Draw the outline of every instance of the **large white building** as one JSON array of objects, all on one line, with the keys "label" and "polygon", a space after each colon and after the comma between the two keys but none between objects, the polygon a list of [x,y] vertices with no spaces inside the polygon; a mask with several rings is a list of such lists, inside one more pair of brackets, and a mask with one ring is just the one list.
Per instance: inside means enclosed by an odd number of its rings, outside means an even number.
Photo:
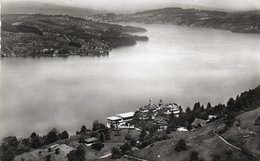
[{"label": "large white building", "polygon": [[133,120],[133,119],[135,112],[126,112],[128,113],[124,113],[118,114],[114,116],[107,117],[107,127],[110,128],[134,128],[134,126],[132,125],[130,125],[130,121]]}]

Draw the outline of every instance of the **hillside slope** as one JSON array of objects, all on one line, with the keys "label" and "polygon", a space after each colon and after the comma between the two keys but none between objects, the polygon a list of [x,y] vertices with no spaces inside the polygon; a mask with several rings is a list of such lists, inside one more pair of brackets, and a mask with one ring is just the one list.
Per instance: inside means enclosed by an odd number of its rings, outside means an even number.
[{"label": "hillside slope", "polygon": [[212,11],[207,10],[191,9],[184,9],[176,7],[172,7],[170,8],[166,8],[153,10],[149,10],[128,15],[116,15],[110,14],[104,15],[95,15],[94,18],[105,21],[134,22],[138,22],[150,24],[172,24],[184,26],[197,27],[202,27],[213,28],[218,29],[229,30],[233,32],[244,33],[260,33],[260,11],[236,12]]},{"label": "hillside slope", "polygon": [[43,56],[67,56],[71,55],[90,56],[103,56],[108,55],[110,50],[116,47],[135,45],[137,41],[147,41],[148,37],[128,34],[135,32],[143,32],[147,30],[137,27],[114,25],[116,24],[100,23],[82,18],[64,15],[53,15],[31,14],[10,14],[8,15],[2,15],[2,42],[1,55],[2,57],[17,56],[30,56],[34,57]]},{"label": "hillside slope", "polygon": [[[224,126],[221,119],[214,122],[210,123],[203,127],[194,131],[184,132],[174,132],[170,135],[172,139],[159,142],[153,144],[148,147],[138,151],[134,151],[131,155],[151,161],[190,161],[190,155],[193,150],[199,153],[198,157],[202,160],[206,161],[210,161],[219,157],[221,161],[256,161],[260,159],[248,154],[245,149],[259,157],[260,155],[260,151],[259,147],[260,141],[260,126],[255,126],[254,124],[256,119],[260,114],[260,107],[252,111],[246,112],[237,116],[236,119],[237,120],[240,120],[240,125],[237,125],[235,121],[234,125],[229,130],[219,136],[217,133],[222,130]],[[177,152],[174,149],[179,139],[185,139],[188,147],[187,151]],[[239,150],[229,145],[223,140],[222,141],[221,136],[230,143],[243,149],[242,152]]]}]

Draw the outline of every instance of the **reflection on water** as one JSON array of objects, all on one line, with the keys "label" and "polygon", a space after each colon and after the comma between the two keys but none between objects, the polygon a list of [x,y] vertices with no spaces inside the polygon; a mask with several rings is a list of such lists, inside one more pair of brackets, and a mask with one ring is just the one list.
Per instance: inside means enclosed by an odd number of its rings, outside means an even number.
[{"label": "reflection on water", "polygon": [[61,130],[66,129],[72,134],[84,124],[90,127],[94,119],[105,121],[105,117],[117,113],[131,111],[142,105],[147,104],[149,99],[157,103],[161,97],[164,102],[176,102],[184,107],[192,106],[197,100],[205,104],[209,101],[213,104],[226,102],[228,98],[250,88],[256,87],[260,82],[260,35],[236,34],[225,31],[206,29],[198,29],[166,25],[143,26],[148,29],[149,42],[141,42],[132,47],[126,47],[113,50],[108,57],[95,58],[91,57],[47,58],[3,58],[1,64],[1,90],[0,137],[9,135],[28,136],[34,131],[44,135],[50,129],[55,127]]}]

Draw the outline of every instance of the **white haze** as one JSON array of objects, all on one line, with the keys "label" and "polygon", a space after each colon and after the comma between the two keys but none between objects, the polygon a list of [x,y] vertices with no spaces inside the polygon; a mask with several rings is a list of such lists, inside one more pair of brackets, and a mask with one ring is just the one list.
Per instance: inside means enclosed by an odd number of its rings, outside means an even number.
[{"label": "white haze", "polygon": [[[203,8],[203,9],[207,8],[211,9],[228,10],[236,11],[241,10],[241,11],[250,10],[260,10],[260,1],[258,0],[93,0],[54,0],[56,1],[50,0],[44,0],[46,1],[38,0],[32,0],[30,1],[39,2],[49,2],[58,4],[62,5],[77,6],[75,7],[88,8],[102,10],[112,11],[131,12],[149,9],[161,8],[166,7],[173,7],[177,6],[187,8]],[[2,2],[19,1],[25,1],[23,0],[2,0]]]}]

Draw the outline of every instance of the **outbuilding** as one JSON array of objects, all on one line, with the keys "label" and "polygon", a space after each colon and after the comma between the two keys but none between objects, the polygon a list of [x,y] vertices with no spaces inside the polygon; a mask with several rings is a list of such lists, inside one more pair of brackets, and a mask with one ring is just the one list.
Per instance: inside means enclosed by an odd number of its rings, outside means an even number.
[{"label": "outbuilding", "polygon": [[191,125],[193,128],[199,128],[205,126],[207,124],[207,120],[199,119],[200,118],[195,118],[195,119]]}]

